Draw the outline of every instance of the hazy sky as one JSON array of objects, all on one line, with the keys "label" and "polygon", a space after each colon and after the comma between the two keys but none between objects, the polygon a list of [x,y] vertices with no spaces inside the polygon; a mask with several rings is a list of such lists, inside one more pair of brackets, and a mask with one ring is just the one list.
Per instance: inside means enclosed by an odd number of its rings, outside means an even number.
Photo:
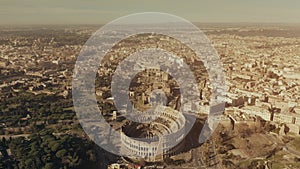
[{"label": "hazy sky", "polygon": [[146,0],[62,0],[0,0],[0,24],[103,24],[122,16],[129,14],[140,12],[164,12],[173,14],[187,19],[194,22],[273,22],[280,23],[285,22],[300,23],[300,0]]}]

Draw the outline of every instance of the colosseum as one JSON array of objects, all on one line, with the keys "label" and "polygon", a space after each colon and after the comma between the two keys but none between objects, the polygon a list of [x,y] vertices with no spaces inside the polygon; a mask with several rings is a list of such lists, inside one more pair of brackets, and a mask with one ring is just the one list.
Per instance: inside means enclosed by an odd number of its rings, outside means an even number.
[{"label": "colosseum", "polygon": [[122,151],[127,154],[130,154],[129,158],[142,158],[149,162],[162,161],[166,157],[174,155],[182,149],[184,145],[184,141],[186,120],[184,115],[178,111],[166,106],[157,106],[153,111],[141,112],[138,117],[140,121],[151,121],[148,123],[128,122],[122,127],[121,134]]}]

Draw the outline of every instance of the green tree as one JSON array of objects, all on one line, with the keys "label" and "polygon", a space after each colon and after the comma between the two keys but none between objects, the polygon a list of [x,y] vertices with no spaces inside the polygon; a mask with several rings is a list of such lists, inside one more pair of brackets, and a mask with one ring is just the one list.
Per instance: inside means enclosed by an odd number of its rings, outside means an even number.
[{"label": "green tree", "polygon": [[54,167],[53,163],[46,163],[44,167],[42,168],[45,169],[53,169]]},{"label": "green tree", "polygon": [[58,158],[62,158],[63,157],[67,154],[67,150],[63,149],[61,150],[59,150],[56,154],[57,159]]}]

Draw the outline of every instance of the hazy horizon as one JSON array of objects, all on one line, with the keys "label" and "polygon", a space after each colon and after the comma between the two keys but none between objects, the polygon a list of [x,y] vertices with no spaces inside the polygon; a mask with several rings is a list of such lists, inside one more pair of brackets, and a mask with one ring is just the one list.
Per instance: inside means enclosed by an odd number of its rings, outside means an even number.
[{"label": "hazy horizon", "polygon": [[[244,26],[246,25],[253,26],[251,25],[260,26],[300,26],[300,21],[298,22],[190,22],[197,26],[200,25],[204,25],[204,26],[208,25],[215,26],[233,26],[231,25]],[[110,22],[105,22],[107,23],[31,23],[27,24],[19,23],[1,24],[0,22],[0,27],[18,27],[37,26],[35,27],[44,26],[103,26]]]},{"label": "hazy horizon", "polygon": [[91,1],[69,0],[62,1],[58,0],[47,1],[43,0],[26,0],[22,1],[14,0],[0,0],[0,25],[79,25],[99,25],[107,23],[120,17],[134,13],[149,12],[160,12],[173,14],[195,23],[289,23],[300,23],[300,1],[296,0],[288,0],[284,1],[278,0],[267,0],[263,1],[255,0],[251,1],[229,0],[225,1],[221,0],[210,1],[206,0],[192,0],[188,1],[174,0],[166,0],[162,1],[156,0],[148,1],[142,0],[138,0],[116,1],[118,0],[103,1],[89,0]]}]

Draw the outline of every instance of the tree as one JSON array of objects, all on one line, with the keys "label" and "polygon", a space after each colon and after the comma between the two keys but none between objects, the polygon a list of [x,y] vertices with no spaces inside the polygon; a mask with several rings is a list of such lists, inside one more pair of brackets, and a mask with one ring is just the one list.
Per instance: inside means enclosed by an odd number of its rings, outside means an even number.
[{"label": "tree", "polygon": [[26,168],[34,168],[34,164],[33,160],[29,158],[29,160],[28,158],[25,162]]},{"label": "tree", "polygon": [[4,136],[2,139],[2,143],[5,148],[7,145],[6,138]]},{"label": "tree", "polygon": [[51,149],[53,152],[57,152],[60,147],[61,144],[57,141],[54,141],[54,144],[52,144]]},{"label": "tree", "polygon": [[61,158],[67,154],[67,150],[63,149],[61,150],[60,150],[56,153],[56,157],[61,159]]},{"label": "tree", "polygon": [[46,163],[46,165],[42,168],[45,169],[53,169],[54,167],[53,163]]},{"label": "tree", "polygon": [[76,167],[80,165],[82,160],[81,160],[77,154],[76,153],[72,156],[68,156],[69,163],[68,163],[70,168],[71,167],[73,167],[71,168]]},{"label": "tree", "polygon": [[94,161],[92,162],[96,161],[96,155],[94,151],[92,150],[88,150],[87,152],[88,160],[90,161]]}]

